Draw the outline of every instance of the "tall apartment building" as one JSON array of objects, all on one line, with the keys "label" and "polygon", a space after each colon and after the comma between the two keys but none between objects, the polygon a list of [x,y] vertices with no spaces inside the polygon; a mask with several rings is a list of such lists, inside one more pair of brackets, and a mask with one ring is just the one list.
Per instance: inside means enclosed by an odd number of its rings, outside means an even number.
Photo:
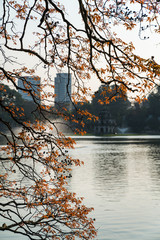
[{"label": "tall apartment building", "polygon": [[[32,93],[33,94],[34,94],[36,101],[40,103],[41,98],[40,97],[40,79],[39,79],[35,77],[29,76],[24,76],[26,77],[22,77],[18,79],[18,87],[23,88],[24,90],[24,91],[19,89],[18,92],[21,94],[22,98],[28,101],[33,101],[32,95],[30,94]],[[31,91],[32,92],[30,93],[29,91],[25,91],[25,89],[27,89]]]},{"label": "tall apartment building", "polygon": [[62,104],[67,105],[71,103],[69,95],[70,97],[71,95],[71,74],[65,73],[57,73],[56,77],[55,78],[55,95],[56,93],[55,100],[55,104]]}]

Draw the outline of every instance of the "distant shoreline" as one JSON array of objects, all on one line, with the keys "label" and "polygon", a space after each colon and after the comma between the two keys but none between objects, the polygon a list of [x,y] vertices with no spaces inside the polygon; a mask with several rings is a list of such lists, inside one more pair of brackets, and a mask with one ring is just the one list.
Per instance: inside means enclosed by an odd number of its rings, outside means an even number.
[{"label": "distant shoreline", "polygon": [[[141,142],[145,143],[149,141],[158,142],[160,142],[160,134],[158,135],[150,135],[144,134],[140,135],[136,134],[116,134],[114,135],[107,135],[103,136],[87,135],[82,136],[80,135],[66,135],[66,137],[70,137],[74,140],[78,142],[79,141],[102,141],[110,143],[117,142],[121,143],[120,142],[124,143],[125,142],[130,143],[128,142],[133,142],[138,141],[136,142]],[[4,136],[0,136],[0,145],[6,145],[7,143],[7,141]]]},{"label": "distant shoreline", "polygon": [[160,135],[131,135],[133,134],[126,135],[122,134],[124,135],[117,134],[117,135],[100,136],[89,135],[81,136],[79,135],[71,136],[69,136],[73,139],[77,141],[78,140],[103,140],[101,141],[106,140],[111,141],[118,140],[116,141],[127,140],[140,140],[138,141],[145,140],[155,140],[160,141]]}]

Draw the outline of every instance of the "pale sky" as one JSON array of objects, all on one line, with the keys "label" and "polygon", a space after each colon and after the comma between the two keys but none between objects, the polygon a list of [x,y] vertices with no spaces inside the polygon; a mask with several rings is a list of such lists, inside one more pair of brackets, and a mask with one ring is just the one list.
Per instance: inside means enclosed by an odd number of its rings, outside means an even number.
[{"label": "pale sky", "polygon": [[[142,41],[139,37],[139,26],[135,29],[131,31],[123,31],[121,25],[114,29],[116,29],[116,33],[125,41],[128,42],[132,41],[136,48],[136,50],[137,54],[138,54],[145,58],[150,58],[151,56],[155,56],[155,60],[158,62],[160,62],[160,34],[155,34],[154,31],[154,27],[142,32],[143,36],[149,37],[149,39],[143,40]],[[66,9],[67,14],[68,13],[67,17],[77,26],[80,26],[80,18],[78,15],[78,5],[77,0],[60,0],[60,2],[64,4]]]},{"label": "pale sky", "polygon": [[[154,33],[155,28],[153,27],[141,32],[142,33],[141,37],[144,38],[145,35],[146,39],[147,40],[141,40],[139,36],[139,26],[137,26],[134,30],[130,31],[125,31],[123,27],[119,25],[118,27],[114,27],[115,31],[120,38],[126,42],[132,42],[136,48],[135,51],[136,54],[144,58],[149,59],[153,56],[154,56],[155,61],[160,64],[160,34],[156,33]],[[64,4],[66,9],[68,19],[70,19],[76,26],[80,26],[80,18],[78,15],[78,1],[74,0],[60,0],[60,2]],[[96,82],[93,85],[93,81],[91,84],[93,91],[97,90],[98,86],[99,88],[100,83]]]},{"label": "pale sky", "polygon": [[[136,48],[136,54],[141,56],[145,58],[149,58],[154,55],[156,63],[160,63],[160,35],[154,33],[154,29],[149,29],[148,31],[144,31],[144,36],[145,36],[150,38],[146,40],[141,40],[138,35],[139,33],[139,27],[131,31],[127,31],[123,30],[123,27],[119,26],[115,28],[115,30],[120,38],[121,37],[124,41],[128,42],[132,41]],[[66,9],[67,15],[66,15],[68,19],[72,21],[77,27],[81,25],[81,20],[79,15],[78,14],[78,1],[76,0],[60,0],[60,2],[64,4]],[[93,79],[89,82],[88,82],[87,86],[91,86],[93,92],[96,91],[100,84],[99,82],[93,80]],[[56,73],[56,72],[53,68],[52,75],[52,77],[53,81]],[[40,74],[44,75],[45,68],[40,71]],[[27,62],[28,65],[33,66],[33,62]],[[26,59],[23,58],[23,54],[21,54],[22,62]]]}]

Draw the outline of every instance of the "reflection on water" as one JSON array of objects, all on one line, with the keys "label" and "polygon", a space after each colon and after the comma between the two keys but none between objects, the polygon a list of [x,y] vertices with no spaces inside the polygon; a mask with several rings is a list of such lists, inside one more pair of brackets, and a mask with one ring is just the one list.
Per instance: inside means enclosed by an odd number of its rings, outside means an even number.
[{"label": "reflection on water", "polygon": [[97,239],[112,240],[156,240],[160,239],[160,154],[160,144],[158,141],[149,143],[148,141],[143,143],[137,142],[126,142],[120,143],[95,141],[89,140],[91,141],[79,141],[77,146],[76,151],[72,152],[73,156],[78,157],[85,162],[85,166],[73,170],[73,177],[70,181],[70,189],[85,197],[85,203],[89,206],[93,206],[95,210],[92,214],[96,219],[96,226],[98,230],[98,234]]},{"label": "reflection on water", "polygon": [[[98,235],[96,240],[160,240],[160,152],[160,142],[156,140],[156,141],[145,140],[145,141],[134,140],[113,141],[97,139],[96,140],[90,139],[84,141],[79,139],[75,150],[70,151],[71,155],[84,161],[85,165],[73,169],[72,178],[69,179],[69,189],[79,195],[84,197],[84,203],[90,207],[93,206],[95,210],[92,215],[96,220],[96,227],[98,230]],[[0,239],[18,239],[22,240],[27,239],[24,237],[11,235],[12,233],[3,234],[0,235]],[[18,173],[16,173],[16,177],[18,177]]]}]

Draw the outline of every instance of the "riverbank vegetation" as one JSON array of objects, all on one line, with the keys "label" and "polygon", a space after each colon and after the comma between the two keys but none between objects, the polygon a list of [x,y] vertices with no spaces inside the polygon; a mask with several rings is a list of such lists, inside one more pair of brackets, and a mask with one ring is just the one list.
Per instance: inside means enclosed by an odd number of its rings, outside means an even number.
[{"label": "riverbank vegetation", "polygon": [[[79,108],[84,111],[84,109],[95,115],[99,118],[103,118],[103,114],[106,110],[114,120],[116,124],[116,128],[115,133],[123,134],[120,129],[125,129],[126,135],[127,133],[134,134],[159,134],[160,132],[160,91],[159,87],[155,88],[147,97],[145,101],[140,104],[136,102],[130,102],[128,98],[124,99],[120,98],[115,101],[110,102],[107,104],[103,104],[105,97],[110,95],[103,84],[99,89],[94,95],[91,101],[87,103],[83,103],[83,105],[79,104]],[[96,134],[95,133],[94,128],[96,124],[96,121],[85,121],[84,130],[92,135]],[[108,133],[108,135],[112,133]]]},{"label": "riverbank vegetation", "polygon": [[11,103],[14,107],[15,105],[15,113],[20,113],[19,112],[19,111],[23,111],[21,113],[22,115],[20,119],[18,114],[17,115],[18,120],[22,121],[26,121],[35,122],[33,121],[39,117],[35,115],[34,116],[34,111],[36,108],[36,104],[33,103],[35,102],[24,100],[22,97],[15,89],[11,89],[9,86],[2,84],[0,84],[0,97],[2,105],[1,104],[0,113],[0,118],[3,119],[4,122],[1,121],[0,124],[0,130],[3,131],[8,130],[7,125],[6,127],[5,122],[9,122],[7,123],[13,128],[15,128],[19,126],[19,124],[15,121],[16,119],[11,118],[9,112],[5,111],[5,108],[9,106]]},{"label": "riverbank vegetation", "polygon": [[[64,124],[70,122],[75,134],[85,134],[84,126],[87,121],[97,121],[97,114],[103,104],[112,109],[112,113],[117,119],[118,124],[123,124],[125,112],[129,104],[126,97],[132,93],[135,101],[140,104],[145,100],[147,92],[154,88],[159,83],[160,67],[153,58],[146,59],[136,54],[133,42],[127,43],[115,33],[115,26],[125,31],[132,31],[136,26],[139,30],[139,36],[145,40],[145,30],[151,28],[159,34],[159,1],[130,0],[132,1],[120,0],[107,1],[99,0],[81,0],[73,1],[76,6],[73,11],[72,2],[68,10],[61,2],[50,0],[1,0],[0,5],[1,12],[0,19],[0,85],[1,89],[0,100],[0,124],[5,131],[0,130],[0,135],[6,140],[7,144],[1,146],[0,153],[0,211],[1,223],[0,230],[2,234],[6,232],[33,240],[91,239],[96,238],[96,230],[94,224],[95,219],[91,217],[92,207],[85,206],[82,198],[67,189],[67,185],[72,175],[72,167],[84,164],[78,159],[73,159],[69,154],[68,150],[74,147],[75,141],[70,137],[65,136],[58,124]],[[70,83],[70,73],[73,77],[74,91],[69,96],[71,109],[61,103],[55,109],[54,77],[56,73],[68,72],[67,90]],[[105,85],[107,91],[102,90],[101,95],[94,95],[86,85],[90,82],[91,87],[96,83]],[[17,91],[25,94],[31,98],[30,103],[24,101]],[[90,109],[89,98],[95,108]],[[83,104],[88,104],[88,109],[82,109]],[[63,118],[63,123],[57,123],[59,118]],[[71,15],[75,13],[78,21]],[[156,111],[152,112],[152,116],[156,116]],[[18,132],[13,129],[16,124]],[[34,78],[34,84],[29,81]],[[22,85],[17,84],[20,79]],[[152,95],[149,102],[153,102]],[[152,124],[150,117],[148,121]],[[138,114],[137,109],[134,114]],[[11,90],[6,86],[10,86]]]}]

